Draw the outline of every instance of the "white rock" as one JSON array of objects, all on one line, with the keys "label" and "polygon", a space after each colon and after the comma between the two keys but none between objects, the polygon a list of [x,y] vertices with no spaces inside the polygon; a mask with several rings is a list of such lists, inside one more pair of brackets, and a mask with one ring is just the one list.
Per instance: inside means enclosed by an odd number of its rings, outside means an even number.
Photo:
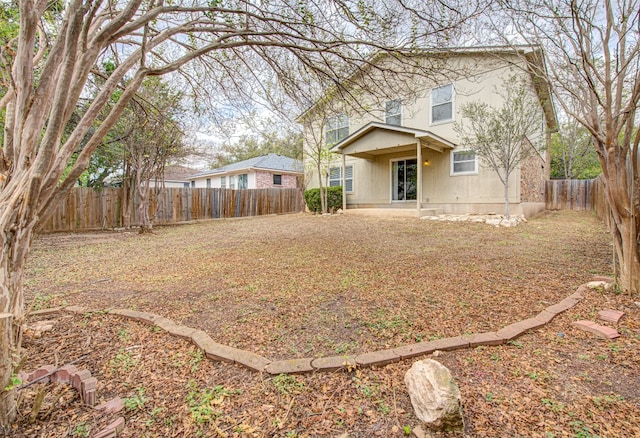
[{"label": "white rock", "polygon": [[416,416],[430,428],[449,431],[459,431],[464,429],[462,414],[460,392],[448,369],[437,361],[430,359],[415,362],[405,375],[404,380],[409,392],[410,397]]}]

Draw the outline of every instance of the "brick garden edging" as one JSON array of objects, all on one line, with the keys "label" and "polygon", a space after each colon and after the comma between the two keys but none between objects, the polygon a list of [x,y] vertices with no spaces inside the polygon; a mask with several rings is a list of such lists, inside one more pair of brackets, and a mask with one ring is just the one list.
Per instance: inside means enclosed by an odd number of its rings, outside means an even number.
[{"label": "brick garden edging", "polygon": [[[120,316],[147,324],[157,326],[171,334],[188,340],[203,350],[209,359],[236,363],[259,372],[265,372],[272,375],[317,372],[330,372],[345,368],[381,366],[409,358],[431,354],[437,350],[449,351],[485,345],[500,345],[547,324],[556,316],[576,306],[584,297],[584,292],[590,288],[609,287],[612,279],[598,276],[591,282],[579,286],[573,294],[559,302],[546,308],[534,317],[508,325],[496,331],[446,338],[406,345],[395,348],[347,356],[336,356],[317,358],[300,358],[274,361],[254,353],[217,343],[204,331],[186,326],[180,325],[169,319],[150,313],[124,309],[110,309],[107,313]],[[41,310],[30,315],[40,315],[62,311],[77,313],[85,313],[90,311],[80,306],[71,306]]]}]

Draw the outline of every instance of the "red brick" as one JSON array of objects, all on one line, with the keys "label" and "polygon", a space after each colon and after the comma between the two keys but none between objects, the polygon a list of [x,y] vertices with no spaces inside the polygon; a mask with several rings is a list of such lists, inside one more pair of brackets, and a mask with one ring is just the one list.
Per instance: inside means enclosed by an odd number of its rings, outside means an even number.
[{"label": "red brick", "polygon": [[599,311],[599,317],[600,319],[608,322],[615,323],[617,324],[624,314],[624,312],[615,310],[608,309],[604,309]]},{"label": "red brick", "polygon": [[97,389],[97,379],[94,377],[90,377],[83,379],[81,382],[81,391],[84,392]]},{"label": "red brick", "polygon": [[514,323],[507,326],[497,331],[496,334],[506,340],[510,340],[516,338],[525,333],[529,331],[545,325],[545,323],[535,318],[529,318],[529,319]]},{"label": "red brick", "polygon": [[382,350],[369,353],[361,354],[356,356],[356,362],[358,366],[366,367],[371,366],[380,366],[399,361],[402,358],[392,349],[390,350]]},{"label": "red brick", "polygon": [[84,402],[85,405],[90,406],[94,406],[96,402],[96,390],[94,389],[83,392],[82,398]]},{"label": "red brick", "polygon": [[415,357],[425,355],[432,353],[437,349],[432,342],[421,342],[418,343],[402,346],[394,349],[394,352],[398,355],[403,359]]},{"label": "red brick", "polygon": [[121,433],[124,429],[125,423],[124,417],[120,417],[111,423],[102,430],[95,435],[94,438],[106,438],[115,437]]},{"label": "red brick", "polygon": [[[29,375],[28,382],[32,382],[49,374],[53,373],[56,369],[56,367],[52,365],[48,365],[41,367]],[[41,379],[42,382],[51,382],[51,376]]]},{"label": "red brick", "polygon": [[313,368],[319,371],[336,371],[348,367],[355,368],[356,364],[356,358],[353,356],[334,356],[330,357],[317,358],[312,361],[311,364]]},{"label": "red brick", "polygon": [[72,375],[78,372],[77,366],[72,365],[67,365],[62,367],[56,372],[54,376],[52,376],[52,381],[61,382],[65,383],[70,384]]},{"label": "red brick", "polygon": [[558,303],[548,307],[544,310],[555,315],[562,313],[572,308],[576,305],[578,301],[573,299],[564,299]]},{"label": "red brick", "polygon": [[96,407],[97,410],[103,410],[107,413],[115,413],[119,412],[123,409],[123,405],[121,397],[115,397],[115,398],[103,403]]},{"label": "red brick", "polygon": [[313,371],[314,369],[311,365],[312,358],[306,358],[302,359],[296,359],[284,360],[276,361],[272,362],[265,367],[265,371],[270,374],[274,375],[285,374],[291,374],[309,372]]},{"label": "red brick", "polygon": [[71,376],[71,382],[70,382],[74,388],[80,392],[81,392],[82,388],[82,381],[91,377],[91,375],[90,371],[86,370],[81,370]]},{"label": "red brick", "polygon": [[621,335],[615,329],[608,327],[599,325],[593,322],[585,320],[573,322],[574,326],[582,330],[586,331],[604,339],[615,339]]}]

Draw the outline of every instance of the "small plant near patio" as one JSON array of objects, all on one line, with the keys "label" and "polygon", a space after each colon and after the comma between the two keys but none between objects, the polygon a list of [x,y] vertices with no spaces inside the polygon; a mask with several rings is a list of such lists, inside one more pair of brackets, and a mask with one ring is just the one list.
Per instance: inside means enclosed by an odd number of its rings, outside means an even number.
[{"label": "small plant near patio", "polygon": [[298,381],[296,377],[291,375],[285,374],[281,374],[273,378],[273,383],[276,389],[283,394],[290,395],[295,394],[299,394],[304,387],[302,383]]},{"label": "small plant near patio", "polygon": [[405,425],[403,428],[403,432],[405,436],[410,436],[412,431],[411,427],[409,425]]},{"label": "small plant near patio", "polygon": [[130,371],[133,367],[137,365],[138,360],[134,358],[130,352],[121,348],[115,358],[111,359],[109,362],[111,372],[114,373],[119,371],[124,372]]},{"label": "small plant near patio", "polygon": [[131,397],[123,398],[123,405],[127,411],[132,411],[144,408],[144,406],[147,400],[145,396],[145,389],[142,387],[138,387],[135,394]]},{"label": "small plant near patio", "polygon": [[81,422],[75,427],[71,433],[71,436],[75,438],[87,438],[89,435],[91,429],[85,422]]},{"label": "small plant near patio", "polygon": [[200,425],[205,424],[220,416],[221,412],[213,408],[222,404],[225,397],[230,396],[233,392],[228,390],[221,385],[216,386],[213,388],[207,388],[199,389],[195,381],[191,380],[187,386],[189,391],[186,399],[192,419],[196,424]]},{"label": "small plant near patio", "polygon": [[564,403],[558,402],[551,399],[545,398],[544,397],[541,401],[543,405],[551,410],[556,413],[557,413],[561,412],[564,408],[565,407]]},{"label": "small plant near patio", "polygon": [[118,330],[118,337],[121,342],[126,342],[130,341],[131,337],[131,335],[128,328],[121,328],[119,329]]},{"label": "small plant near patio", "polygon": [[198,349],[189,353],[191,357],[191,359],[189,363],[191,367],[191,372],[194,373],[198,370],[199,364],[202,362],[203,358],[203,354],[202,350]]}]

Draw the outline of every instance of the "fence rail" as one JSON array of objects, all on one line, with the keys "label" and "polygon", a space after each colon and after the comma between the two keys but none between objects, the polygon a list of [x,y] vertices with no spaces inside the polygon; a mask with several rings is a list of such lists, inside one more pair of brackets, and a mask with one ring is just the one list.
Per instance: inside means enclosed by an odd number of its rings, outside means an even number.
[{"label": "fence rail", "polygon": [[607,227],[609,227],[611,217],[610,212],[610,208],[605,196],[603,176],[590,180],[552,180],[546,182],[546,210],[558,210],[565,209],[594,211]]},{"label": "fence rail", "polygon": [[[301,189],[249,189],[239,190],[210,188],[168,188],[150,196],[149,209],[150,217],[154,217],[154,224],[171,224],[196,220],[218,218],[227,218],[290,213],[304,211],[304,201]],[[122,188],[109,188],[98,190],[90,188],[74,188],[67,198],[41,227],[39,231],[46,232],[73,231],[117,228],[138,223],[138,205],[131,200],[128,205],[123,205],[125,198]]]}]

